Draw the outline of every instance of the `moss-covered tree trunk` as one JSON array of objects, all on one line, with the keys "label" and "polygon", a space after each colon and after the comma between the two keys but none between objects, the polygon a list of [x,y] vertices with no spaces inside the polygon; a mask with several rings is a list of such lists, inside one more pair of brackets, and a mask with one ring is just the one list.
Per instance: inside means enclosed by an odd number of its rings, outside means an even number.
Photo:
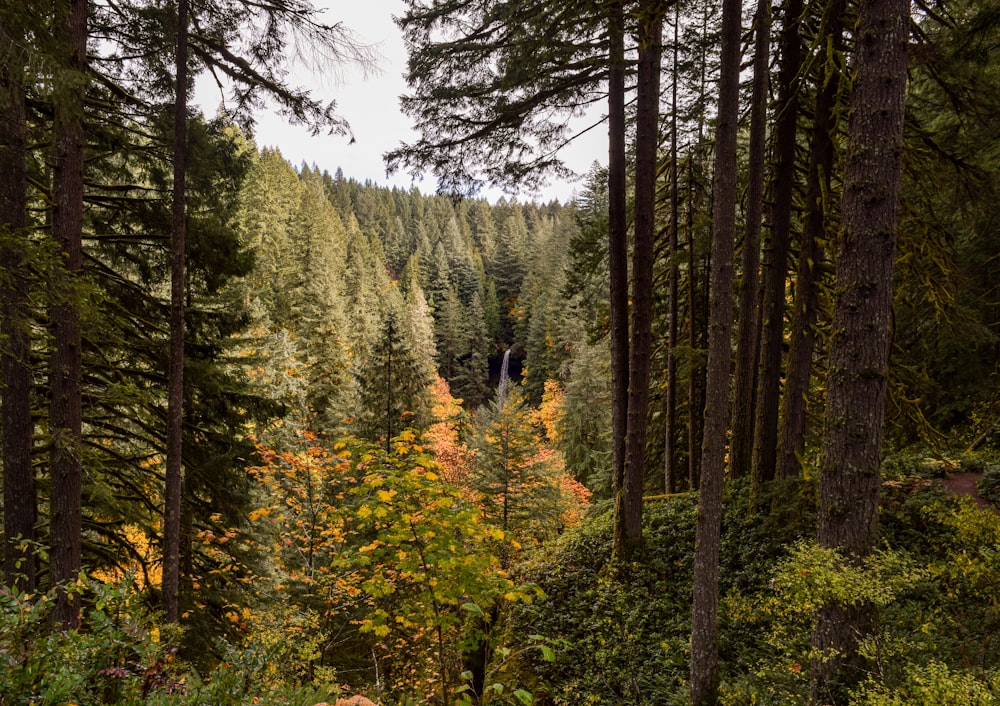
[{"label": "moss-covered tree trunk", "polygon": [[717,627],[719,565],[723,483],[726,455],[726,439],[730,414],[729,404],[733,295],[737,189],[737,131],[739,116],[739,87],[741,8],[740,0],[725,0],[723,10],[721,67],[715,149],[711,287],[711,296],[704,432],[694,565],[694,586],[690,667],[691,705],[696,706],[715,704],[717,700],[718,674]]},{"label": "moss-covered tree trunk", "polygon": [[797,268],[796,293],[791,330],[786,381],[782,402],[777,474],[779,478],[793,478],[801,474],[801,460],[805,446],[807,400],[812,363],[816,340],[816,325],[819,313],[819,269],[824,257],[822,242],[830,213],[831,186],[835,155],[835,148],[832,131],[837,130],[836,103],[840,82],[839,69],[835,68],[837,56],[843,51],[843,35],[842,18],[845,8],[845,0],[836,0],[827,7],[824,18],[822,36],[829,37],[829,55],[825,52],[826,61],[820,64],[829,68],[820,72],[814,113],[806,191],[806,213]]},{"label": "moss-covered tree trunk", "polygon": [[[49,427],[52,438],[50,448],[51,495],[50,499],[51,575],[54,584],[73,582],[81,568],[82,536],[82,467],[80,458],[82,418],[81,382],[82,369],[80,313],[73,281],[82,269],[83,194],[84,186],[84,90],[86,83],[86,60],[88,0],[69,0],[55,5],[63,77],[55,104],[54,119],[55,163],[53,178],[54,206],[52,213],[52,233],[57,249],[57,260],[52,270],[53,303],[50,308],[52,338]],[[61,627],[72,628],[78,624],[78,601],[62,591],[55,607],[54,622]]]},{"label": "moss-covered tree trunk", "polygon": [[735,477],[749,477],[752,459],[754,408],[758,354],[760,339],[759,291],[760,242],[763,202],[766,144],[766,111],[768,102],[771,0],[759,0],[755,16],[755,34],[748,173],[744,235],[742,249],[742,275],[740,287],[736,361],[734,386],[733,423],[730,462],[731,473]]},{"label": "moss-covered tree trunk", "polygon": [[629,354],[629,387],[624,498],[624,548],[626,553],[641,543],[642,504],[652,342],[652,314],[656,192],[661,44],[663,10],[657,2],[644,1],[639,4],[639,36],[637,93],[634,238],[632,258],[632,311]]},{"label": "moss-covered tree trunk", "polygon": [[770,233],[763,251],[761,307],[761,336],[757,395],[755,411],[752,477],[755,486],[774,478],[776,462],[784,323],[784,307],[793,202],[796,177],[796,142],[799,105],[797,79],[801,65],[801,45],[799,33],[803,4],[802,0],[786,0],[783,6],[778,83],[778,118],[775,130],[775,162],[769,223]]},{"label": "moss-covered tree trunk", "polygon": [[664,462],[664,491],[669,494],[677,491],[680,486],[678,443],[677,405],[677,356],[676,351],[679,341],[679,269],[678,258],[679,208],[678,120],[677,116],[679,79],[678,74],[680,13],[679,4],[675,4],[673,26],[670,137],[670,162],[669,181],[670,217],[668,239],[668,318],[666,391]]},{"label": "moss-covered tree trunk", "polygon": [[[874,549],[878,530],[881,447],[886,397],[892,317],[892,286],[900,186],[905,91],[910,20],[908,0],[865,0],[860,6],[842,208],[842,226],[838,246],[835,304],[828,377],[828,389],[820,467],[820,497],[818,537],[821,546],[839,549],[849,560],[865,556]],[[822,610],[812,643],[821,650],[834,650],[844,656],[818,661],[814,675],[814,701],[821,704],[847,703],[847,688],[863,676],[856,646],[871,625],[870,609],[829,605]]]},{"label": "moss-covered tree trunk", "polygon": [[612,487],[615,520],[614,541],[617,553],[624,541],[624,511],[623,502],[627,423],[629,346],[628,325],[628,255],[626,224],[625,80],[624,31],[624,3],[617,1],[609,4],[609,130],[608,213],[609,281],[611,372],[612,396]]}]

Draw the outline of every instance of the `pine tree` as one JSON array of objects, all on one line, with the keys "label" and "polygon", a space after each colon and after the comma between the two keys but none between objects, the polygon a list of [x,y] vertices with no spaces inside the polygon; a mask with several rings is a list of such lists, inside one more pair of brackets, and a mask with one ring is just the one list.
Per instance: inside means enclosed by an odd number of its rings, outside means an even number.
[{"label": "pine tree", "polygon": [[474,200],[469,210],[468,217],[473,241],[484,260],[488,262],[493,260],[497,246],[497,230],[491,212],[489,204],[483,200]]},{"label": "pine tree", "polygon": [[632,268],[631,322],[629,348],[628,409],[621,525],[620,532],[616,532],[616,550],[623,558],[642,542],[642,498],[645,479],[646,444],[652,346],[653,274],[656,190],[659,136],[660,78],[661,71],[663,4],[654,1],[639,0],[639,29],[635,180],[635,211]]},{"label": "pine tree", "polygon": [[438,356],[438,370],[441,376],[450,381],[458,375],[460,362],[468,353],[468,344],[466,318],[464,308],[457,293],[454,288],[449,287],[443,294],[443,298],[439,301],[436,311],[436,348]]},{"label": "pine tree", "polygon": [[820,37],[830,37],[822,46],[823,61],[818,62],[822,68],[816,78],[817,88],[812,129],[805,204],[806,208],[795,285],[795,298],[788,357],[788,371],[781,405],[777,474],[779,478],[794,478],[800,476],[805,445],[807,401],[817,335],[820,305],[821,269],[824,258],[823,242],[827,232],[834,229],[831,212],[835,207],[833,180],[836,151],[834,136],[838,132],[837,117],[843,108],[838,102],[841,82],[840,67],[835,63],[843,51],[844,40],[842,23],[846,0],[837,0],[827,5],[822,19]]},{"label": "pine tree", "polygon": [[[874,551],[878,532],[881,452],[892,324],[892,285],[900,188],[910,15],[910,4],[904,0],[868,0],[860,6],[842,206],[842,228],[838,242],[836,293],[820,471],[818,537],[821,546],[838,549],[848,560],[858,560]],[[849,687],[861,677],[859,643],[872,629],[872,606],[825,605],[820,611],[812,644],[823,652],[815,671],[814,700],[847,704]]]},{"label": "pine tree", "polygon": [[255,253],[256,265],[247,283],[248,297],[258,300],[272,322],[281,326],[292,319],[294,289],[291,285],[297,265],[292,241],[294,222],[301,200],[301,185],[295,172],[278,151],[266,147],[258,155],[254,149],[252,166],[242,190],[241,227],[246,235],[248,245]]},{"label": "pine tree", "polygon": [[[531,421],[530,411],[521,390],[512,384],[503,387],[475,417],[470,444],[475,454],[470,484],[476,492],[487,521],[513,536],[524,540],[551,537],[559,528],[558,504],[559,489],[554,469],[540,452],[539,442]],[[506,543],[501,546],[501,564],[507,569],[512,559],[509,547]]]},{"label": "pine tree", "polygon": [[734,477],[749,477],[752,460],[754,401],[760,332],[758,298],[761,224],[764,195],[765,165],[766,113],[768,97],[771,14],[770,0],[758,0],[754,21],[754,35],[753,84],[751,100],[751,114],[746,219],[742,251],[742,277],[740,281],[738,323],[730,468]]},{"label": "pine tree", "polygon": [[718,676],[717,620],[718,604],[718,581],[727,426],[730,419],[729,398],[731,351],[731,319],[733,308],[733,257],[736,222],[737,192],[736,188],[737,166],[738,81],[740,62],[741,14],[739,0],[724,0],[722,58],[715,146],[716,157],[713,180],[713,204],[711,310],[705,408],[704,413],[705,437],[702,449],[702,476],[699,495],[696,537],[690,666],[692,706],[710,705],[717,702]]},{"label": "pine tree", "polygon": [[758,386],[755,408],[752,472],[752,481],[756,486],[774,478],[776,460],[784,327],[784,313],[788,258],[791,236],[793,202],[796,182],[796,154],[799,95],[797,84],[802,62],[800,27],[804,5],[803,0],[787,0],[783,5],[780,45],[780,64],[777,83],[779,109],[774,141],[774,171],[768,216],[769,236],[764,245],[762,262],[761,333],[757,380]]},{"label": "pine tree", "polygon": [[628,242],[627,227],[625,94],[626,90],[625,22],[627,2],[616,0],[607,5],[608,47],[608,97],[609,151],[607,185],[608,223],[608,288],[611,368],[612,446],[611,484],[615,521],[615,545],[620,548],[624,540],[624,496],[628,415],[630,353],[629,348]]},{"label": "pine tree", "polygon": [[679,338],[679,245],[678,241],[680,225],[679,130],[678,114],[680,6],[676,3],[673,14],[672,71],[670,125],[669,183],[670,219],[668,229],[667,258],[668,320],[666,347],[666,354],[664,454],[664,492],[668,494],[676,492],[681,486],[681,479],[678,446],[678,412],[677,396],[678,386],[677,365]]},{"label": "pine tree", "polygon": [[[82,430],[80,305],[73,286],[83,267],[82,247],[84,180],[84,95],[87,79],[88,0],[63,0],[56,4],[56,32],[61,55],[59,87],[62,93],[55,102],[54,128],[55,162],[53,176],[54,208],[52,214],[52,232],[58,255],[51,274],[54,300],[50,308],[53,343],[50,376],[49,430],[51,435],[50,470],[52,481],[50,543],[52,583],[63,585],[75,580],[82,565]],[[78,625],[78,600],[62,591],[55,610],[55,622],[66,629]]]},{"label": "pine tree", "polygon": [[406,334],[421,369],[421,378],[432,380],[437,377],[435,334],[433,316],[423,291],[420,287],[415,270],[410,269],[406,286],[403,291],[405,308]]},{"label": "pine tree", "polygon": [[398,23],[410,48],[407,78],[411,93],[402,99],[403,111],[415,118],[419,139],[387,154],[389,169],[409,168],[415,173],[432,172],[443,190],[461,193],[473,192],[486,183],[533,187],[550,174],[565,174],[557,152],[570,133],[564,121],[553,115],[569,115],[591,101],[604,79],[604,10],[594,3],[576,1],[554,13],[546,0],[507,0],[482,6],[448,0],[439,0],[422,4],[410,4]]},{"label": "pine tree", "polygon": [[485,315],[480,296],[477,292],[473,297],[466,319],[466,339],[465,348],[468,352],[460,362],[454,385],[455,394],[462,399],[467,409],[475,410],[485,403],[490,393],[488,385],[489,371],[489,355],[494,344],[487,327]]},{"label": "pine tree", "polygon": [[4,5],[0,10],[0,162],[0,277],[0,384],[2,391],[0,431],[3,447],[2,465],[3,471],[4,584],[32,593],[36,586],[36,558],[29,544],[36,539],[37,500],[35,474],[31,459],[32,441],[34,425],[31,416],[32,379],[30,325],[30,281],[28,265],[32,254],[27,232],[29,224],[27,206],[27,124],[24,68],[28,63],[23,46],[28,6],[16,11],[12,5]]},{"label": "pine tree", "polygon": [[186,275],[185,271],[187,214],[186,189],[188,150],[187,140],[189,4],[187,0],[178,0],[176,22],[174,109],[171,254],[170,352],[169,356],[166,465],[165,472],[163,558],[163,607],[167,622],[175,623],[179,620],[180,542],[181,500],[183,476],[183,421],[185,336],[185,315]]},{"label": "pine tree", "polygon": [[344,292],[348,319],[351,323],[347,338],[355,364],[360,364],[381,334],[387,294],[390,290],[389,280],[384,267],[378,263],[373,253],[370,240],[361,232],[353,215],[348,215],[344,223],[347,236],[347,248]]},{"label": "pine tree", "polygon": [[344,255],[347,249],[345,233],[340,219],[325,194],[320,175],[310,172],[301,176],[301,198],[293,231],[291,247],[298,265],[295,279],[289,283],[298,294],[292,321],[305,366],[304,375],[307,381],[307,401],[313,431],[332,434],[343,431],[351,399],[350,358],[346,333],[348,328],[344,294]]},{"label": "pine tree", "polygon": [[611,447],[610,370],[606,340],[598,344],[582,344],[575,350],[569,365],[569,375],[565,385],[562,416],[559,423],[559,447],[563,454],[569,474],[600,497],[610,497],[610,478],[606,471],[610,467]]},{"label": "pine tree", "polygon": [[378,337],[363,361],[359,361],[357,372],[359,395],[359,410],[354,423],[358,436],[384,445],[388,454],[392,439],[406,428],[423,429],[429,424],[430,416],[429,387],[432,381],[424,373],[416,350],[406,336],[406,330],[400,310],[401,302],[389,306],[384,317]]}]

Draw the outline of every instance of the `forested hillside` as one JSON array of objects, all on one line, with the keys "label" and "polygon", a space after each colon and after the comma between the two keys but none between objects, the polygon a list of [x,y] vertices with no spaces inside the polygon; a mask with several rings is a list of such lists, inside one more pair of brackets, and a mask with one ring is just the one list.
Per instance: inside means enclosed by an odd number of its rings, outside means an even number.
[{"label": "forested hillside", "polygon": [[[0,593],[0,705],[165,704],[635,704],[986,705],[1000,700],[1000,495],[998,337],[1000,6],[990,0],[714,2],[409,2],[397,20],[410,52],[404,107],[418,134],[386,155],[388,168],[436,177],[440,193],[385,187],[287,158],[255,138],[254,113],[267,103],[308,128],[347,141],[351,130],[333,105],[289,84],[289,63],[308,49],[328,67],[375,62],[376,54],[306,1],[54,2],[52,13],[28,2],[0,4],[0,426],[4,555]],[[559,157],[594,110],[610,139],[569,203],[478,197],[481,187],[530,188],[569,176]],[[212,118],[188,107],[195,76],[212,76],[228,94]]]}]

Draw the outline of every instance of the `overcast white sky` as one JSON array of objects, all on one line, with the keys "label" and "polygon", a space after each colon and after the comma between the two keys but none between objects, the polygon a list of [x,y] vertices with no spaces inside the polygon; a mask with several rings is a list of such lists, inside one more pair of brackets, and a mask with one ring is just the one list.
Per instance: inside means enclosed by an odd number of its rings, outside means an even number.
[{"label": "overcast white sky", "polygon": [[[337,100],[339,113],[350,123],[355,139],[354,145],[341,136],[310,136],[307,129],[289,126],[276,114],[269,112],[257,115],[256,140],[259,147],[277,147],[286,159],[298,168],[302,161],[333,173],[339,166],[346,176],[360,181],[369,180],[382,185],[412,186],[409,174],[397,173],[390,178],[386,176],[382,154],[398,145],[400,141],[412,142],[415,135],[406,116],[400,112],[398,97],[405,92],[406,53],[400,32],[392,18],[404,12],[404,0],[363,0],[359,2],[340,0],[314,0],[314,6],[328,8],[322,18],[329,23],[342,22],[353,31],[361,42],[375,45],[381,57],[378,64],[380,70],[366,79],[360,71],[349,67],[339,81],[327,76],[312,76],[306,71],[297,71],[289,83],[308,88],[322,101]],[[595,160],[605,163],[607,158],[607,131],[598,127],[567,148],[564,158],[569,168],[584,174]],[[195,98],[206,113],[212,114],[219,101],[218,93],[206,80],[197,86]],[[564,202],[570,199],[579,183],[553,183],[537,197],[546,200],[555,198]],[[435,190],[434,183],[419,183],[418,187],[426,194]],[[492,191],[484,194],[492,199],[500,194]]]}]

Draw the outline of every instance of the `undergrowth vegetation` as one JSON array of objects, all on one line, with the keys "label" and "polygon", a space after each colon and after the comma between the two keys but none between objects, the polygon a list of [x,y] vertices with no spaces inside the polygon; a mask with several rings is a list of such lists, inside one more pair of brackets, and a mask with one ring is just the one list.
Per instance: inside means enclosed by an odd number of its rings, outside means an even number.
[{"label": "undergrowth vegetation", "polygon": [[[393,675],[365,672],[361,680],[331,665],[349,665],[358,655],[321,659],[331,607],[320,601],[306,611],[289,604],[244,614],[236,639],[217,641],[210,656],[177,652],[185,636],[163,627],[143,588],[130,577],[110,584],[82,576],[74,588],[86,605],[82,628],[68,632],[52,631],[48,623],[54,595],[28,595],[5,588],[0,595],[0,703],[4,706],[75,704],[274,704],[311,706],[362,691],[386,706],[421,703],[574,705],[619,704],[687,704],[692,564],[697,499],[694,493],[647,498],[643,547],[624,565],[611,562],[611,512],[595,507],[589,518],[523,558],[491,593],[474,591],[475,559],[464,579],[449,578],[448,552],[413,567],[403,538],[392,536],[392,517],[362,533],[381,576],[413,582],[415,590],[389,589],[365,565],[351,566],[360,600],[387,609],[342,622],[339,629],[362,628],[361,636],[385,635],[386,620],[417,637],[400,646]],[[942,461],[909,458],[886,462],[881,512],[882,547],[865,562],[854,565],[814,543],[814,486],[809,480],[771,485],[752,499],[748,488],[734,482],[727,495],[720,577],[720,699],[725,706],[808,704],[815,652],[809,641],[819,605],[875,605],[876,627],[863,644],[865,675],[851,696],[853,706],[919,706],[996,703],[1000,693],[1000,517],[994,510],[946,493],[939,482]],[[358,508],[378,492],[401,491],[400,483],[422,483],[425,509],[445,509],[443,498],[405,463],[386,474],[358,476]],[[976,458],[946,462],[949,470],[984,469],[989,480],[992,466]],[[444,520],[433,536],[473,537],[475,533]],[[271,516],[296,510],[277,491],[271,495]],[[424,580],[440,587],[425,606],[419,599]],[[336,590],[350,593],[350,575],[337,579]],[[342,550],[351,545],[346,530],[335,539]],[[328,566],[337,566],[337,547],[328,547]],[[442,696],[440,677],[450,673],[447,696]],[[424,668],[409,689],[401,682]],[[336,473],[351,470],[337,458]],[[363,649],[384,645],[376,638]],[[313,595],[336,596],[325,588]],[[402,680],[390,689],[386,679]]]},{"label": "undergrowth vegetation", "polygon": [[[722,703],[732,706],[755,704],[792,705],[810,703],[811,666],[817,655],[809,642],[819,606],[829,602],[843,606],[870,604],[876,606],[876,630],[863,644],[866,674],[851,703],[866,706],[994,703],[1000,696],[1000,603],[994,587],[1000,583],[1000,516],[964,498],[948,496],[936,480],[944,464],[952,471],[980,467],[978,458],[947,461],[909,458],[887,461],[883,488],[881,549],[861,565],[853,565],[814,543],[813,485],[807,481],[774,486],[753,503],[744,487],[731,486],[726,505],[720,579],[720,670]],[[539,584],[547,599],[512,608],[506,634],[513,643],[528,629],[544,633],[560,645],[554,663],[522,660],[522,681],[531,684],[538,704],[686,704],[696,498],[689,494],[647,500],[644,545],[628,565],[612,567],[610,513],[578,526],[523,567],[525,578]]]}]

